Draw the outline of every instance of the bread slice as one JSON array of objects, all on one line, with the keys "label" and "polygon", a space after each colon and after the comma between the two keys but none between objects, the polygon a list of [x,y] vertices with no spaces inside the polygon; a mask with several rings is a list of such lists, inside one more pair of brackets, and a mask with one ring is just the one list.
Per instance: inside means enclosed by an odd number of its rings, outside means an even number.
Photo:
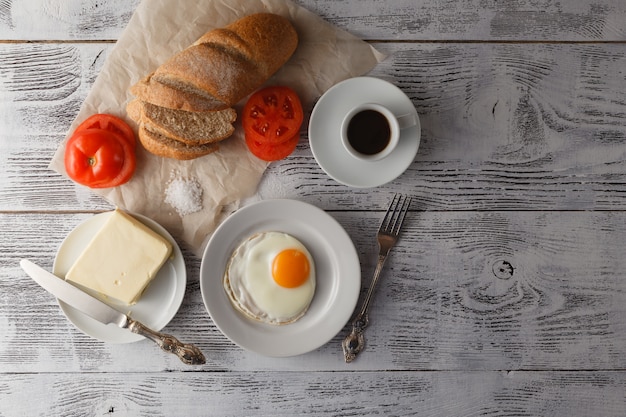
[{"label": "bread slice", "polygon": [[166,108],[149,103],[133,100],[127,107],[129,115],[136,121],[143,123],[146,129],[185,143],[189,145],[196,145],[220,141],[232,135],[235,129],[233,124],[238,116],[234,108],[229,108],[217,111],[201,112],[191,112]]},{"label": "bread slice", "polygon": [[197,158],[211,153],[217,151],[219,147],[218,143],[210,143],[198,145],[189,145],[152,131],[147,130],[143,124],[139,126],[138,137],[144,148],[151,153],[161,157],[172,158],[180,160],[188,160]]},{"label": "bread slice", "polygon": [[212,111],[221,110],[229,107],[226,103],[201,90],[188,85],[178,84],[175,82],[170,82],[170,86],[155,79],[151,73],[130,88],[130,92],[135,96],[143,101],[147,102],[167,108],[191,111]]}]

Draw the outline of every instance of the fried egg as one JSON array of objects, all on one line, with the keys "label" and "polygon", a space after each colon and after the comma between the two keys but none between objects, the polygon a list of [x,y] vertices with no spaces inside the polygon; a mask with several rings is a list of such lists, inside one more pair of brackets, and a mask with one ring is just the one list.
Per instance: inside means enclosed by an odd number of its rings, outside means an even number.
[{"label": "fried egg", "polygon": [[304,315],[313,299],[316,283],[314,261],[307,248],[293,236],[280,232],[264,232],[253,235],[238,246],[229,259],[224,276],[224,287],[234,307],[248,317],[261,322],[278,325],[292,323]]}]

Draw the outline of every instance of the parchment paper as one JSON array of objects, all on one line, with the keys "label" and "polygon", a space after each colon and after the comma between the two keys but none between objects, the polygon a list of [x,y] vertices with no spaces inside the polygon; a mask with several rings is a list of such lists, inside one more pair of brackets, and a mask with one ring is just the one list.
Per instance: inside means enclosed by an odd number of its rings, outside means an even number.
[{"label": "parchment paper", "polygon": [[[94,113],[108,113],[120,116],[136,127],[125,113],[126,104],[133,98],[128,91],[130,86],[154,70],[171,56],[189,45],[210,29],[224,26],[246,15],[259,12],[270,12],[289,17],[299,34],[299,45],[291,60],[266,83],[288,85],[298,92],[307,115],[318,97],[334,84],[345,79],[365,74],[385,57],[365,42],[348,33],[333,26],[316,15],[288,0],[214,0],[210,1],[144,0],[139,4],[128,25],[109,54],[76,118],[68,131],[67,139],[78,124]],[[145,151],[138,143],[136,172],[131,181],[119,187],[92,190],[113,204],[123,209],[142,214],[156,221],[200,256],[208,239],[221,220],[238,207],[242,200],[253,195],[268,164],[249,154],[244,141],[242,129],[238,120],[235,135],[221,143],[218,152],[190,161],[181,161],[155,156]],[[165,202],[165,192],[174,172],[179,177],[195,180],[202,185],[202,210],[181,217],[173,206]],[[66,176],[63,159],[65,140],[57,150],[50,164],[50,168]],[[239,115],[245,99],[236,106]]]}]

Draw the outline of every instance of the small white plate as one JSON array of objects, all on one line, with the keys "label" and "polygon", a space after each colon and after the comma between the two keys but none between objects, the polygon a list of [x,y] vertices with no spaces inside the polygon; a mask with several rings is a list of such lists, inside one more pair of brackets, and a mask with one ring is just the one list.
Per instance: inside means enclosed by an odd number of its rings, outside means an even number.
[{"label": "small white plate", "polygon": [[[396,86],[379,78],[369,77],[356,77],[338,83],[323,94],[313,109],[309,124],[309,141],[312,152],[319,165],[330,177],[343,184],[357,188],[366,188],[380,186],[393,180],[403,173],[415,159],[421,138],[421,128],[416,110],[410,99]],[[414,113],[418,121],[416,125],[402,130],[399,144],[389,156],[379,161],[366,161],[357,159],[348,153],[342,144],[340,136],[342,119],[355,105],[374,102],[389,108],[395,114],[401,115]]]},{"label": "small white plate", "polygon": [[[172,254],[146,289],[140,300],[133,306],[122,306],[108,303],[113,307],[127,314],[152,329],[158,331],[167,325],[177,312],[182,302],[186,287],[186,270],[183,256],[176,242],[168,232],[160,225],[147,217],[138,214],[128,213],[170,241],[173,247]],[[66,274],[95,234],[103,225],[112,212],[107,212],[92,216],[73,229],[63,241],[57,253],[53,267],[53,273],[63,279]],[[144,337],[133,333],[126,329],[122,329],[112,324],[106,325],[95,320],[76,309],[59,300],[60,307],[68,319],[80,330],[84,333],[99,340],[111,343],[128,343],[143,340]]]},{"label": "small white plate", "polygon": [[[340,331],[350,318],[357,303],[361,281],[360,264],[356,250],[349,236],[337,221],[321,209],[299,200],[264,200],[242,208],[233,214],[217,228],[209,242],[202,259],[200,275],[200,283],[203,300],[210,316],[222,333],[240,347],[269,357],[283,357],[303,354],[324,345]],[[269,325],[246,318],[231,305],[223,286],[223,277],[228,259],[239,244],[251,235],[263,231],[279,231],[293,235],[305,245],[313,257],[316,270],[316,288],[314,297],[306,314],[296,322],[280,326]]]}]

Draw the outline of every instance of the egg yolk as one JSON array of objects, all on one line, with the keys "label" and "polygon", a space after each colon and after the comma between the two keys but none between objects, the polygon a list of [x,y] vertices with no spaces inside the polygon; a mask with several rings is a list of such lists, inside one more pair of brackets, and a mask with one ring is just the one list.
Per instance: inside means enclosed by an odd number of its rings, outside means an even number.
[{"label": "egg yolk", "polygon": [[277,254],[272,263],[272,275],[275,282],[279,285],[286,288],[296,288],[303,284],[308,278],[310,270],[310,266],[306,255],[300,251],[295,249],[286,249]]}]

